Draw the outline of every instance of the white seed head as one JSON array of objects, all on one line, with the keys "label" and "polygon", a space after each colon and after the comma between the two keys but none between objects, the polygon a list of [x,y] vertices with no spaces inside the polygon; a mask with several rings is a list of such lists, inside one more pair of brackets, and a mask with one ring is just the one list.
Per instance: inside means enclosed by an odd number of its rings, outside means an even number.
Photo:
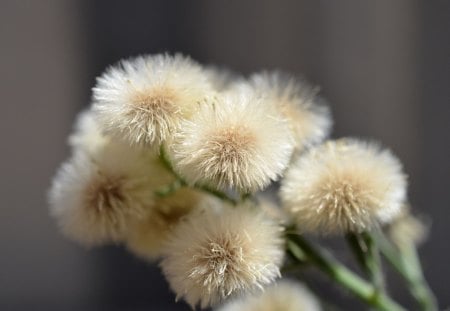
[{"label": "white seed head", "polygon": [[164,243],[178,222],[192,211],[199,208],[204,204],[203,202],[211,199],[208,195],[190,188],[181,188],[173,194],[167,197],[156,199],[145,217],[141,219],[136,219],[130,226],[126,240],[126,244],[129,250],[138,256],[148,260],[152,261],[160,257],[162,253]]},{"label": "white seed head", "polygon": [[408,247],[411,245],[419,245],[426,240],[429,232],[429,228],[427,224],[421,219],[411,214],[406,207],[402,214],[398,217],[390,224],[388,233],[390,238],[395,245],[400,248],[404,247],[404,246]]},{"label": "white seed head", "polygon": [[208,184],[223,189],[234,187],[240,190],[252,192],[264,188],[273,180],[277,180],[286,168],[293,150],[293,139],[287,123],[278,113],[263,103],[252,91],[240,90],[226,94],[218,103],[203,106],[191,119],[183,122],[180,131],[176,134],[170,150],[173,161],[177,170],[190,183]]},{"label": "white seed head", "polygon": [[55,218],[63,233],[74,240],[86,245],[94,245],[121,241],[124,237],[130,221],[145,216],[147,209],[154,203],[154,190],[173,181],[173,176],[166,171],[158,161],[157,156],[142,149],[131,148],[127,145],[102,136],[88,115],[83,116],[80,126],[70,140],[74,149],[73,156],[61,166],[54,179],[49,193],[50,211]]},{"label": "white seed head", "polygon": [[238,81],[243,81],[243,77],[232,71],[225,68],[213,66],[205,66],[204,70],[207,75],[210,82],[213,87],[216,91],[221,92],[229,90],[234,84],[240,82]]},{"label": "white seed head", "polygon": [[271,283],[280,275],[279,268],[282,263],[284,253],[281,227],[257,210],[246,206],[239,206],[235,208],[227,207],[217,210],[209,209],[201,213],[195,213],[191,214],[175,228],[172,236],[167,245],[161,267],[173,291],[177,294],[177,298],[184,298],[193,308],[198,304],[203,308],[216,304],[228,297],[237,296],[260,289],[264,286]]},{"label": "white seed head", "polygon": [[315,147],[294,162],[287,173],[280,192],[284,206],[293,216],[298,225],[299,230],[322,233],[341,233],[350,231],[355,232],[371,229],[381,223],[388,223],[398,215],[401,210],[406,198],[406,178],[402,171],[401,162],[387,150],[382,150],[377,145],[350,139],[343,139],[335,141],[330,141],[321,146]]},{"label": "white seed head", "polygon": [[97,79],[97,85],[93,90],[93,108],[96,113],[102,128],[108,133],[126,140],[131,144],[146,145],[158,144],[170,137],[182,119],[190,116],[204,98],[209,96],[212,89],[207,76],[199,65],[190,59],[178,54],[174,56],[164,55],[156,55],[142,56],[122,61],[117,65],[109,68],[102,76]]},{"label": "white seed head", "polygon": [[258,295],[250,295],[239,300],[232,301],[226,304],[217,311],[318,311],[322,310],[321,306],[316,297],[302,284],[294,281],[283,280],[267,288],[266,288],[264,292]]},{"label": "white seed head", "polygon": [[329,134],[332,125],[332,121],[329,109],[324,103],[324,101],[318,94],[318,88],[311,86],[304,81],[298,81],[289,75],[278,72],[263,72],[252,75],[249,80],[251,87],[262,96],[266,97],[268,102],[275,106],[288,120],[291,129],[294,134],[296,149],[301,150],[313,144],[321,143]]},{"label": "white seed head", "polygon": [[68,138],[68,142],[73,152],[84,152],[89,154],[89,155],[93,156],[100,150],[104,148],[113,141],[111,138],[103,133],[95,117],[94,113],[91,109],[87,109],[89,110],[82,111],[77,117],[73,131]]}]

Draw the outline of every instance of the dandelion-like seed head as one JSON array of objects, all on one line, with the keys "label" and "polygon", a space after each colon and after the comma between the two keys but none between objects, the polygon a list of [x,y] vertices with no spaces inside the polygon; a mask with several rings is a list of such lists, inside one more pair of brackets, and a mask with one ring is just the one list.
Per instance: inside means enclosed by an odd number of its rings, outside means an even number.
[{"label": "dandelion-like seed head", "polygon": [[390,225],[388,231],[390,239],[400,248],[404,247],[408,247],[411,245],[419,245],[426,240],[429,232],[429,228],[426,222],[410,213],[408,208],[405,208],[400,216],[395,219]]},{"label": "dandelion-like seed head", "polygon": [[293,140],[287,122],[278,114],[260,101],[252,91],[240,90],[226,95],[217,103],[202,107],[192,119],[183,123],[171,147],[171,155],[176,168],[189,182],[209,184],[222,189],[233,187],[245,192],[259,190],[268,185],[270,181],[278,179],[287,165],[293,149]]},{"label": "dandelion-like seed head", "polygon": [[275,106],[287,119],[295,139],[296,150],[300,150],[313,144],[319,143],[329,135],[332,124],[329,108],[324,104],[324,100],[318,95],[318,88],[313,87],[304,81],[298,81],[289,75],[278,72],[263,72],[252,75],[249,80],[251,87],[262,96],[266,97],[268,102]]},{"label": "dandelion-like seed head", "polygon": [[206,74],[214,89],[219,92],[227,91],[235,84],[243,81],[243,77],[236,73],[232,71],[225,68],[210,65],[204,68]]},{"label": "dandelion-like seed head", "polygon": [[219,309],[219,311],[318,311],[322,310],[320,304],[314,295],[302,284],[297,282],[287,280],[283,280],[266,288],[264,292],[257,295],[249,295],[241,299],[229,302]]},{"label": "dandelion-like seed head", "polygon": [[399,214],[406,198],[406,179],[402,171],[401,163],[389,151],[380,149],[377,145],[365,143],[355,140],[346,139],[335,141],[330,141],[321,146],[312,149],[305,155],[297,160],[287,173],[281,189],[281,197],[285,207],[294,217],[300,230],[306,231],[328,233],[357,232],[371,229],[381,223],[388,223]]},{"label": "dandelion-like seed head", "polygon": [[[154,197],[153,192],[163,185],[172,182],[173,176],[164,169],[157,159],[156,155],[141,149],[134,149],[122,143],[117,143],[107,137],[101,136],[96,126],[91,122],[81,122],[87,126],[81,126],[72,136],[70,141],[74,150],[73,156],[60,168],[53,181],[49,196],[51,214],[55,217],[62,230],[68,237],[85,245],[96,245],[105,243],[122,241],[129,227],[129,222],[143,217],[149,207],[153,205]],[[82,118],[86,121],[92,121],[87,114]],[[90,140],[89,136],[98,137]]]},{"label": "dandelion-like seed head", "polygon": [[171,232],[181,219],[194,210],[200,208],[210,199],[206,194],[187,188],[181,188],[173,194],[167,197],[156,199],[153,205],[149,208],[146,216],[141,219],[137,219],[130,227],[126,240],[126,244],[129,250],[138,256],[151,261],[156,259],[161,256],[163,250],[163,246]]},{"label": "dandelion-like seed head", "polygon": [[186,220],[178,225],[167,245],[164,258],[161,265],[164,273],[177,297],[182,297],[193,307],[199,303],[202,308],[213,305],[228,297],[239,295],[259,289],[270,283],[279,276],[279,268],[283,259],[283,241],[281,237],[281,227],[258,211],[242,206],[233,209],[229,207],[214,212],[210,209],[189,215]]},{"label": "dandelion-like seed head", "polygon": [[102,127],[106,132],[127,141],[132,144],[145,145],[159,144],[170,137],[177,127],[182,119],[190,116],[196,109],[199,103],[213,91],[207,76],[199,65],[190,59],[177,54],[173,56],[166,55],[142,56],[120,62],[117,66],[109,68],[97,81],[97,85],[93,90],[94,103],[93,108],[96,113]]}]

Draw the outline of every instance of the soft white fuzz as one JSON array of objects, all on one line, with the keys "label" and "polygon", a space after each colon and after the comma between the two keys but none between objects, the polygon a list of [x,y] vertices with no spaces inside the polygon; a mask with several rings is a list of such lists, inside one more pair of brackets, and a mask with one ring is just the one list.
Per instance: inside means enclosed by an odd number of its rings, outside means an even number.
[{"label": "soft white fuzz", "polygon": [[194,308],[198,303],[202,308],[216,304],[227,297],[239,295],[259,289],[272,282],[280,275],[279,268],[282,263],[284,252],[281,228],[255,208],[250,208],[246,206],[239,206],[234,208],[230,207],[223,208],[218,212],[211,209],[206,210],[202,213],[194,213],[189,216],[175,228],[173,235],[168,243],[161,266],[164,273],[173,291],[177,294],[177,298],[183,298]]},{"label": "soft white fuzz", "polygon": [[400,248],[405,247],[409,247],[412,245],[419,245],[427,239],[429,229],[426,223],[424,223],[421,219],[416,217],[410,213],[406,208],[405,212],[399,217],[393,221],[389,228],[389,231],[388,231],[390,239]]},{"label": "soft white fuzz", "polygon": [[109,133],[124,139],[132,144],[146,145],[157,144],[167,139],[177,127],[182,119],[191,115],[212,89],[207,76],[199,65],[190,59],[178,54],[174,56],[164,55],[156,55],[142,56],[122,61],[117,65],[109,68],[102,76],[97,79],[97,85],[93,90],[94,103],[93,108],[96,112],[102,128]]},{"label": "soft white fuzz", "polygon": [[243,82],[243,77],[232,71],[225,68],[213,66],[208,66],[204,68],[205,73],[206,73],[211,84],[216,91],[220,92],[229,90],[232,85],[238,82]]},{"label": "soft white fuzz", "polygon": [[68,142],[73,152],[85,152],[92,156],[96,154],[100,150],[112,142],[112,138],[104,134],[101,129],[96,119],[93,111],[90,109],[81,112],[78,116],[75,123],[74,129],[68,139]]},{"label": "soft white fuzz", "polygon": [[176,135],[170,150],[172,159],[177,170],[190,183],[208,184],[223,189],[234,187],[244,192],[252,192],[264,188],[273,180],[277,180],[287,166],[293,150],[293,139],[287,123],[275,110],[266,105],[250,90],[241,89],[225,94],[217,104],[202,107],[196,115],[182,123],[180,130]]},{"label": "soft white fuzz", "polygon": [[288,75],[277,72],[263,72],[253,75],[249,78],[250,84],[260,95],[266,97],[269,102],[279,109],[284,116],[289,120],[289,124],[294,135],[297,150],[302,150],[303,148],[320,142],[328,136],[331,128],[332,122],[331,116],[328,107],[324,105],[322,98],[317,95],[318,89],[311,86],[303,81],[298,81]]},{"label": "soft white fuzz", "polygon": [[233,301],[228,303],[218,310],[220,311],[318,311],[322,310],[320,304],[316,298],[303,284],[296,282],[285,280],[283,280],[267,288],[264,292],[259,295],[250,295],[240,300]]},{"label": "soft white fuzz", "polygon": [[152,206],[154,199],[153,192],[160,186],[170,183],[173,179],[157,161],[156,157],[144,151],[133,149],[119,143],[109,142],[101,147],[93,148],[94,144],[87,144],[90,152],[85,152],[81,149],[77,149],[72,158],[62,165],[55,177],[49,194],[50,208],[51,213],[56,219],[63,232],[72,239],[86,245],[94,245],[111,242],[117,242],[123,239],[127,230],[130,221],[144,216],[148,208]]},{"label": "soft white fuzz", "polygon": [[337,233],[369,230],[380,223],[388,223],[400,212],[405,200],[407,183],[399,160],[388,151],[380,149],[378,145],[349,139],[344,139],[336,141],[330,141],[321,146],[313,148],[305,155],[297,159],[287,173],[281,188],[281,197],[285,207],[294,217],[298,225],[298,230],[323,233]]},{"label": "soft white fuzz", "polygon": [[136,219],[131,225],[126,240],[126,244],[129,250],[138,256],[151,261],[156,259],[161,256],[164,244],[167,238],[175,226],[179,221],[193,210],[201,207],[205,202],[211,198],[206,194],[189,188],[182,188],[173,194],[167,197],[157,199],[145,217],[141,219]]}]

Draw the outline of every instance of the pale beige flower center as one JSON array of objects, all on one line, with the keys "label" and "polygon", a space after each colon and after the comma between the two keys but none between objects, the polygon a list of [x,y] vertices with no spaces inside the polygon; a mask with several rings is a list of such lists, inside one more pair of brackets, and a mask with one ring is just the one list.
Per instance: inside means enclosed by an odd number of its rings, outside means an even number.
[{"label": "pale beige flower center", "polygon": [[87,187],[85,199],[85,205],[90,211],[92,213],[99,215],[103,213],[112,213],[116,209],[119,204],[122,205],[125,200],[122,187],[122,178],[107,178],[103,177],[101,178],[92,180],[90,184]]},{"label": "pale beige flower center", "polygon": [[178,113],[179,109],[176,104],[177,98],[174,91],[169,88],[163,87],[159,87],[148,90],[135,92],[131,98],[132,109],[145,112],[151,115],[160,116],[172,115]]}]

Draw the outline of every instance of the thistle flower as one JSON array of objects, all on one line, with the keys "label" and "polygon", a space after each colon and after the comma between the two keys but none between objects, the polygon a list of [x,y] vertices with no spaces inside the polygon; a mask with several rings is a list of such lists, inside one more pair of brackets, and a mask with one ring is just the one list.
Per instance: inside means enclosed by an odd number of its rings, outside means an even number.
[{"label": "thistle flower", "polygon": [[224,305],[219,311],[318,311],[322,310],[320,304],[315,297],[304,285],[297,282],[283,280],[267,288],[262,294],[255,296],[248,296],[240,300],[230,302]]},{"label": "thistle flower", "polygon": [[182,297],[193,307],[198,304],[203,308],[208,306],[215,305],[223,299],[259,289],[270,283],[280,275],[279,268],[283,259],[283,241],[281,237],[281,228],[257,209],[252,209],[246,206],[239,206],[235,208],[225,207],[217,212],[210,208],[202,213],[194,213],[190,215],[176,227],[166,247],[165,254],[161,267],[172,289],[177,295],[177,299]]},{"label": "thistle flower", "polygon": [[304,81],[300,82],[289,76],[278,72],[263,72],[252,75],[249,80],[252,87],[261,95],[265,97],[273,105],[288,119],[290,127],[294,135],[296,150],[300,150],[313,144],[319,143],[328,136],[332,123],[329,108],[323,104],[324,100],[317,95],[318,89],[311,86]]},{"label": "thistle flower", "polygon": [[330,141],[321,146],[313,148],[305,155],[297,159],[288,172],[281,188],[281,197],[285,207],[294,217],[300,230],[307,231],[328,233],[357,232],[371,229],[379,223],[388,223],[400,212],[406,196],[406,179],[402,171],[401,162],[387,150],[382,150],[376,145],[348,139]]},{"label": "thistle flower", "polygon": [[92,148],[90,153],[78,150],[71,159],[62,165],[55,177],[49,195],[50,209],[51,213],[56,219],[64,234],[74,240],[86,245],[95,245],[121,241],[124,237],[131,220],[144,216],[148,207],[152,206],[154,197],[153,192],[158,187],[172,181],[173,177],[160,166],[155,157],[143,151],[131,149],[127,146],[111,142],[98,149]]},{"label": "thistle flower", "polygon": [[248,90],[239,90],[225,94],[219,103],[201,108],[195,116],[182,122],[181,129],[176,135],[171,147],[171,156],[177,170],[189,183],[209,184],[215,187],[223,189],[234,187],[244,192],[252,192],[263,188],[269,184],[271,180],[277,180],[288,164],[293,148],[293,140],[286,121],[268,106],[263,104],[259,98],[252,92]]},{"label": "thistle flower", "polygon": [[102,76],[97,79],[97,85],[93,90],[93,108],[96,112],[102,128],[108,133],[124,139],[132,144],[145,145],[159,144],[167,139],[185,117],[189,117],[195,110],[199,102],[203,101],[212,89],[207,76],[199,65],[190,59],[178,54],[174,56],[165,55],[143,56],[121,61],[118,65],[109,68]]},{"label": "thistle flower", "polygon": [[130,226],[126,240],[126,244],[129,250],[138,256],[148,260],[154,260],[160,256],[162,252],[164,243],[178,222],[193,210],[202,207],[202,201],[208,201],[209,197],[205,194],[189,188],[182,188],[170,196],[155,200],[155,201],[144,218],[135,220]]}]

